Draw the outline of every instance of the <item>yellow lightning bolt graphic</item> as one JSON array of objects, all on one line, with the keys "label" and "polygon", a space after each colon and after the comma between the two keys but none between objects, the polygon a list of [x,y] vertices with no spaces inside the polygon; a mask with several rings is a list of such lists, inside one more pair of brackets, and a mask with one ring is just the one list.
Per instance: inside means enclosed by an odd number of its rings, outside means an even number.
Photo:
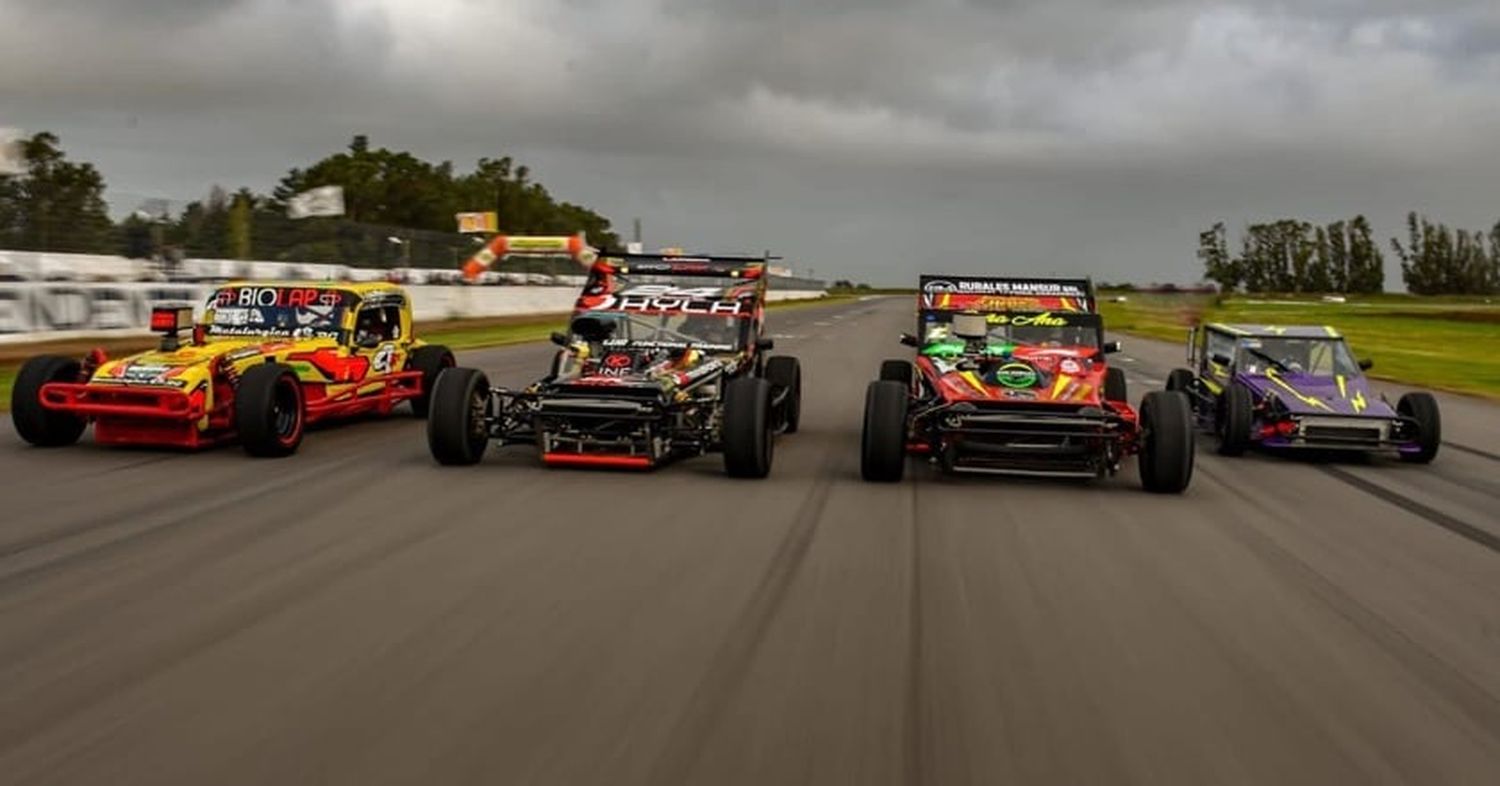
[{"label": "yellow lightning bolt graphic", "polygon": [[1267,368],[1266,373],[1266,377],[1301,401],[1313,407],[1325,409],[1330,409],[1324,402],[1314,397],[1305,394],[1299,391],[1283,380],[1275,370]]}]

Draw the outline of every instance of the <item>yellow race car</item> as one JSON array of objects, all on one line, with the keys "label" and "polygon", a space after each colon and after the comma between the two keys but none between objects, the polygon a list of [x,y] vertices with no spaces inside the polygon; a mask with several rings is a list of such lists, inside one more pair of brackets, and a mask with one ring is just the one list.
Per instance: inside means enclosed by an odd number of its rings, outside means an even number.
[{"label": "yellow race car", "polygon": [[410,298],[402,288],[388,283],[233,282],[215,290],[204,305],[202,320],[195,324],[191,304],[153,307],[149,327],[164,336],[158,349],[111,361],[98,348],[81,360],[45,355],[29,359],[19,372],[12,393],[12,417],[18,435],[35,446],[61,446],[75,443],[91,421],[99,444],[169,446],[196,449],[237,438],[253,456],[284,456],[296,452],[307,426],[323,420],[390,411],[406,401],[417,416],[426,417],[430,389],[439,372],[455,363],[449,349],[413,338]]}]

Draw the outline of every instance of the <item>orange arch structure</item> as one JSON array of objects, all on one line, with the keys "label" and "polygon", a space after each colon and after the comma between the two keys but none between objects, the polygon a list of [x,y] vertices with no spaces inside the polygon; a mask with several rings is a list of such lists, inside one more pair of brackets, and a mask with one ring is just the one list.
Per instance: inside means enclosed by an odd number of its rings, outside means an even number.
[{"label": "orange arch structure", "polygon": [[463,277],[470,282],[476,280],[482,272],[490,269],[500,260],[511,257],[548,257],[567,256],[586,266],[594,252],[587,244],[583,233],[571,236],[525,236],[497,235],[493,237],[462,266]]}]

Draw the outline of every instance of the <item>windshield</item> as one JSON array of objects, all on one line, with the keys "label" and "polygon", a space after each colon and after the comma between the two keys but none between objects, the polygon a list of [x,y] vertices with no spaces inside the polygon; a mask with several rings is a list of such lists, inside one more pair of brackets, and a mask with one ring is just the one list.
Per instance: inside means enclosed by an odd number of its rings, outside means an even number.
[{"label": "windshield", "polygon": [[228,287],[219,290],[209,299],[205,313],[205,332],[208,338],[225,337],[330,338],[342,341],[344,320],[351,298],[341,291],[283,287]]},{"label": "windshield", "polygon": [[[580,318],[591,318],[613,327],[602,343],[606,347],[647,348],[694,348],[707,351],[724,352],[736,351],[742,346],[751,325],[750,320],[732,316],[720,316],[680,313],[649,313],[606,311],[588,311],[574,318],[575,325]],[[587,341],[587,337],[575,334],[572,340]]]},{"label": "windshield", "polygon": [[[988,344],[1007,344],[1022,347],[1045,348],[1073,347],[1096,348],[1100,346],[1100,325],[1096,316],[1091,314],[1052,315],[1048,313],[1036,314],[1018,314],[991,314],[987,316],[988,326],[986,340]],[[925,319],[924,343],[928,344],[959,340],[952,334],[951,325],[953,312],[930,312]]]},{"label": "windshield", "polygon": [[1343,339],[1257,337],[1240,340],[1237,367],[1251,374],[1262,374],[1269,368],[1280,372],[1330,377],[1340,375],[1353,377],[1361,373]]}]

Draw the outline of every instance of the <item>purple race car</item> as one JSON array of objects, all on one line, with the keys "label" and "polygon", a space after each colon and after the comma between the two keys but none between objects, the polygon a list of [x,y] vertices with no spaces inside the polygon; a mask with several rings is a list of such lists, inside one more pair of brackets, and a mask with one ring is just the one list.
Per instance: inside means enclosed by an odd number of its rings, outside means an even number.
[{"label": "purple race car", "polygon": [[1373,395],[1362,372],[1371,366],[1370,361],[1355,361],[1342,337],[1332,327],[1210,324],[1190,332],[1188,360],[1195,370],[1176,368],[1167,379],[1167,389],[1185,391],[1191,398],[1199,427],[1213,430],[1220,438],[1219,453],[1238,456],[1254,443],[1269,448],[1298,448],[1394,452],[1404,461],[1426,464],[1434,459],[1441,441],[1441,418],[1436,400],[1425,391],[1404,394],[1394,407],[1382,396]]}]

